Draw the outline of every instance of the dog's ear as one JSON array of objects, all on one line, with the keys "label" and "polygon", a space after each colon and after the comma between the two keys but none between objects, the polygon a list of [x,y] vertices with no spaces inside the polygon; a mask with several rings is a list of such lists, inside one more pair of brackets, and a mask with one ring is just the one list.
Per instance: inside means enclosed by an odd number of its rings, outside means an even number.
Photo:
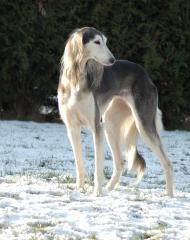
[{"label": "dog's ear", "polygon": [[79,65],[83,57],[83,51],[84,47],[83,46],[82,35],[79,33],[74,33],[69,40],[67,44],[65,49],[65,53],[67,60],[68,63],[72,65],[78,63]]},{"label": "dog's ear", "polygon": [[72,49],[73,59],[76,59],[74,60],[80,63],[83,57],[84,48],[81,33],[80,35],[79,33],[75,35],[72,40]]},{"label": "dog's ear", "polygon": [[91,90],[94,88],[95,83],[96,79],[95,78],[93,64],[93,60],[89,60],[86,65],[86,75],[88,88]]},{"label": "dog's ear", "polygon": [[104,70],[104,66],[101,64],[92,59],[88,60],[86,67],[87,76],[87,80],[88,86],[91,90],[93,88],[97,88],[99,87],[101,83],[102,77]]},{"label": "dog's ear", "polygon": [[64,60],[64,65],[68,79],[70,79],[70,80],[74,86],[76,86],[78,82],[79,80],[80,82],[80,69],[82,60],[84,56],[84,48],[82,40],[82,34],[79,32],[74,32],[70,37],[66,45],[64,53],[64,57],[63,62]]}]

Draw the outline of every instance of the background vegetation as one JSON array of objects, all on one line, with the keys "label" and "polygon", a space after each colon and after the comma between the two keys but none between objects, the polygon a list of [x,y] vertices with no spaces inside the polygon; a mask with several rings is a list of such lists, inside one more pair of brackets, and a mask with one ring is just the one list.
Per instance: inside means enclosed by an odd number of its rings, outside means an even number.
[{"label": "background vegetation", "polygon": [[57,87],[59,71],[59,62],[64,49],[65,42],[70,32],[75,28],[86,26],[93,26],[101,30],[108,36],[109,46],[117,58],[127,59],[141,64],[146,68],[159,90],[160,100],[160,107],[163,111],[164,117],[164,122],[167,128],[188,128],[190,124],[190,73],[189,69],[190,57],[190,0],[128,0],[124,1],[118,0],[106,0],[102,1],[98,0],[48,0],[34,1],[16,0],[0,0],[0,102],[1,118],[34,119],[39,119],[39,107],[42,105],[49,105],[49,96],[55,96]]}]

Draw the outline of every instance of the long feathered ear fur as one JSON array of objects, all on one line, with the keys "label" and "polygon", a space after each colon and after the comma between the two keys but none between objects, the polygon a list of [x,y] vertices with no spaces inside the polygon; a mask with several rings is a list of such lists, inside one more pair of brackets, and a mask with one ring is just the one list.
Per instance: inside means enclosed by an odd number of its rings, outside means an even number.
[{"label": "long feathered ear fur", "polygon": [[70,37],[66,45],[65,49],[64,54],[61,61],[64,66],[64,71],[66,75],[66,78],[69,79],[70,84],[72,84],[75,88],[79,81],[80,81],[81,63],[84,57],[84,48],[82,38],[82,34],[77,32],[74,32]]},{"label": "long feathered ear fur", "polygon": [[102,76],[104,72],[104,66],[101,64],[92,59],[90,60],[88,60],[86,67],[88,79],[90,87],[91,88],[98,88],[100,86],[102,78]]}]

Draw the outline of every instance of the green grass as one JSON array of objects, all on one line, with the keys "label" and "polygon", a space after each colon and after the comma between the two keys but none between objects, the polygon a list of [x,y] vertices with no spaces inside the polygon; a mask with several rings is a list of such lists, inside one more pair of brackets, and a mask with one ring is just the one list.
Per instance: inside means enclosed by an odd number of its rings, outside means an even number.
[{"label": "green grass", "polygon": [[77,236],[73,236],[75,237],[70,237],[66,240],[82,240],[82,238]]},{"label": "green grass", "polygon": [[104,170],[104,174],[105,178],[109,180],[111,178],[112,172],[111,168],[109,167],[105,167]]},{"label": "green grass", "polygon": [[95,233],[91,233],[88,237],[88,240],[98,240],[98,239]]}]

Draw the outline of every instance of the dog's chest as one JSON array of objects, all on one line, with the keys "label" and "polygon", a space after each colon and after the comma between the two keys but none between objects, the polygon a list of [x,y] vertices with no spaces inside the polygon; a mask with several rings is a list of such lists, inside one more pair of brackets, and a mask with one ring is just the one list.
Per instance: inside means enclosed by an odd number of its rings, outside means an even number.
[{"label": "dog's chest", "polygon": [[76,121],[78,121],[80,124],[81,125],[85,127],[90,128],[94,127],[95,111],[94,96],[90,93],[87,94],[85,93],[79,96],[75,95],[71,96],[68,102],[68,108],[72,115],[72,117],[74,117]]}]

